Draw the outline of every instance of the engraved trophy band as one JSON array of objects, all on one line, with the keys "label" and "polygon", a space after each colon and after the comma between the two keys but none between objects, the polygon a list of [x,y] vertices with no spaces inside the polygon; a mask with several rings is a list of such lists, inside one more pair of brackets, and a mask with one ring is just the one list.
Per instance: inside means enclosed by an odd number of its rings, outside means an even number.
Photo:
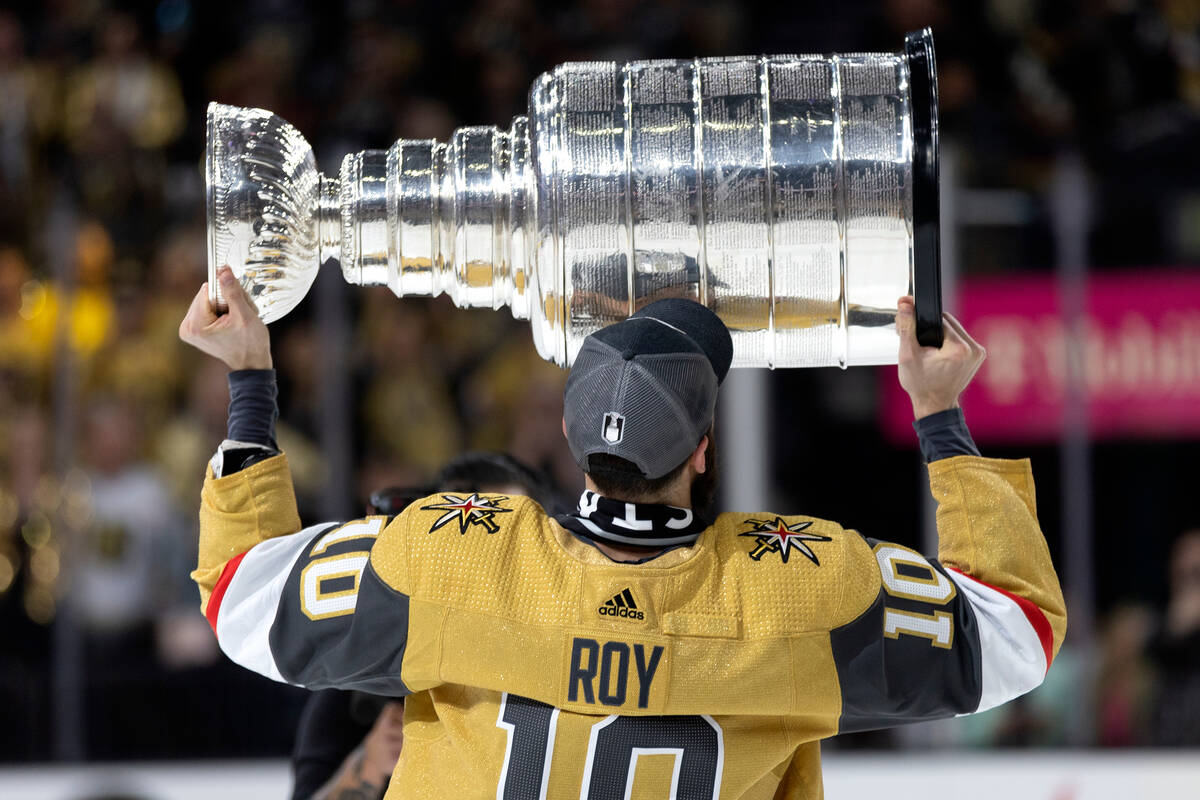
[{"label": "engraved trophy band", "polygon": [[661,297],[690,297],[714,309],[732,332],[735,366],[806,367],[896,363],[895,314],[898,297],[915,293],[919,341],[940,346],[942,333],[939,267],[936,73],[931,31],[908,34],[903,52],[820,56],[793,55],[563,64],[533,82],[527,111],[504,130],[488,126],[458,128],[447,142],[401,139],[387,149],[349,153],[335,178],[319,174],[310,146],[292,126],[268,111],[209,104],[206,159],[210,293],[220,303],[215,268],[229,264],[267,322],[281,317],[302,300],[323,261],[336,259],[348,283],[387,286],[399,297],[448,294],[458,307],[509,307],[515,318],[529,320],[540,356],[569,366],[584,337]]}]

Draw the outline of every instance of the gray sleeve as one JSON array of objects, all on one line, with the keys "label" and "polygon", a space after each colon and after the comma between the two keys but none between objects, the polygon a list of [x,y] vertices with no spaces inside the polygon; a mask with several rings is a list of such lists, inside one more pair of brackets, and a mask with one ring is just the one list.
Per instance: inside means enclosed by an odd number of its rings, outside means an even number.
[{"label": "gray sleeve", "polygon": [[230,398],[227,426],[227,437],[211,461],[215,478],[232,474],[280,453],[275,437],[275,422],[278,416],[276,374],[273,369],[260,370],[234,370],[228,374]]},{"label": "gray sleeve", "polygon": [[346,523],[314,526],[293,534],[267,539],[227,564],[210,597],[207,612],[223,651],[235,662],[276,680],[313,689],[332,688],[358,689],[381,695],[402,696],[408,693],[400,673],[410,634],[409,597],[383,581],[370,563],[374,547],[389,546],[378,537],[388,520],[378,516]]},{"label": "gray sleeve", "polygon": [[266,446],[278,450],[275,438],[275,422],[278,416],[276,372],[272,369],[256,370],[235,370],[228,374],[230,398],[227,426],[227,439]]},{"label": "gray sleeve", "polygon": [[368,562],[361,573],[355,611],[351,614],[314,619],[301,608],[300,580],[308,559],[301,557],[289,577],[270,632],[270,648],[281,674],[288,682],[312,689],[336,688],[361,690],[375,694],[398,697],[410,693],[401,678],[401,667],[406,647],[409,622],[409,598],[386,585]]},{"label": "gray sleeve", "polygon": [[980,452],[968,430],[962,408],[953,408],[923,417],[914,422],[913,426],[917,433],[922,454],[927,462],[931,462],[959,455],[981,456]]}]

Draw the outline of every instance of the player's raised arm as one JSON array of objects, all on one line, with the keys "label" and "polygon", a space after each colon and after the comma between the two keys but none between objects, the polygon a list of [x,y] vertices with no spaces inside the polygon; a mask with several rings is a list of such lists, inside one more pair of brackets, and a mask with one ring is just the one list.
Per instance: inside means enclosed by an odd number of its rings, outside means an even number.
[{"label": "player's raised arm", "polygon": [[938,503],[939,554],[934,560],[900,545],[864,538],[858,556],[878,570],[878,583],[860,588],[851,621],[831,630],[831,644],[842,690],[841,731],[849,731],[986,710],[1039,686],[1062,642],[1066,624],[1064,601],[1036,515],[1032,475],[1029,462],[982,458],[970,437],[958,400],[986,355],[955,319],[947,314],[943,347],[926,349],[916,342],[911,298],[900,301],[897,325],[901,338],[899,380],[912,399],[917,428],[929,467],[931,491]]},{"label": "player's raised arm", "polygon": [[[333,523],[301,528],[290,470],[274,439],[275,381],[267,329],[228,268],[218,274],[230,307],[222,314],[210,306],[206,287],[201,288],[180,327],[180,338],[229,365],[231,398],[228,436],[210,463],[201,497],[199,560],[193,576],[200,589],[202,606],[224,652],[235,662],[273,679],[315,688],[338,686],[395,695],[407,693],[399,675],[407,638],[408,603],[403,584],[402,547],[396,547],[383,576],[369,563],[388,526],[388,517],[376,516],[343,524]],[[389,538],[401,536],[399,525]]]}]

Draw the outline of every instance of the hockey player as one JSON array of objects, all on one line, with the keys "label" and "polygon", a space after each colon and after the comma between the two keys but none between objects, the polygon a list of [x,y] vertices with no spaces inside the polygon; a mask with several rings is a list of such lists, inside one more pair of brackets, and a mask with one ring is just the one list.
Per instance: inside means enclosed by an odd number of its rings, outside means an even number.
[{"label": "hockey player", "polygon": [[589,487],[574,513],[555,520],[528,498],[444,492],[414,503],[402,515],[301,527],[287,463],[273,441],[274,386],[267,331],[228,270],[219,273],[229,310],[215,314],[202,287],[181,327],[181,337],[232,368],[229,435],[212,460],[202,494],[198,582],[204,611],[228,657],[271,678],[309,687],[343,687],[406,697],[405,744],[388,796],[454,798],[740,798],[821,796],[819,741],[830,735],[985,710],[1038,686],[1066,632],[1064,602],[1036,516],[1029,462],[982,459],[965,428],[957,399],[983,360],[983,351],[950,315],[942,348],[922,348],[915,341],[912,301],[899,302],[900,382],[910,395],[938,509],[939,559],[804,515],[725,513],[710,521],[700,511],[714,453],[710,434],[717,389],[732,360],[731,340],[720,319],[699,304],[674,299],[650,304],[632,318],[594,333],[582,345],[564,393],[564,431]]}]

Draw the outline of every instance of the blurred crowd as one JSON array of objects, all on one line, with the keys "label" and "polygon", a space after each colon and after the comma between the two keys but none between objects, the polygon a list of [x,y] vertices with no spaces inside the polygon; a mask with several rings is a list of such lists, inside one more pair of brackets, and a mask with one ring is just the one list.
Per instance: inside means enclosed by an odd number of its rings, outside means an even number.
[{"label": "blurred crowd", "polygon": [[[281,753],[301,699],[222,663],[186,576],[195,551],[195,509],[202,468],[224,433],[227,392],[223,367],[180,345],[175,330],[205,274],[202,159],[205,104],[210,100],[271,109],[305,132],[327,173],[350,151],[387,145],[397,138],[446,137],[457,124],[505,124],[522,109],[531,78],[561,61],[772,52],[898,50],[904,31],[932,24],[937,34],[944,140],[958,155],[961,184],[1015,190],[1032,198],[1029,222],[998,237],[981,230],[963,248],[967,271],[1052,264],[1043,202],[1055,156],[1067,150],[1082,154],[1098,185],[1093,251],[1097,265],[1200,261],[1200,163],[1191,152],[1200,117],[1200,4],[1189,0],[1038,1],[843,0],[837,4],[664,0],[475,0],[319,3],[302,0],[244,0],[240,2],[53,0],[6,4],[0,14],[0,555],[0,705],[17,724],[0,727],[0,759]],[[420,485],[463,449],[502,449],[547,472],[567,497],[581,482],[559,434],[563,373],[536,358],[527,327],[493,311],[457,311],[444,299],[398,301],[385,289],[347,291],[353,501],[384,485]],[[1182,729],[1198,744],[1197,632],[1200,538],[1180,543],[1167,622],[1141,604],[1114,614],[1095,675],[1095,743],[1149,744],[1152,729]],[[329,332],[316,325],[311,300],[272,328],[282,407],[279,438],[295,469],[303,516],[327,512],[328,467],[320,449],[329,414],[322,397]],[[77,689],[87,722],[81,747],[63,749],[52,726],[62,687]],[[1054,742],[1035,710],[980,733],[980,741]]]}]

